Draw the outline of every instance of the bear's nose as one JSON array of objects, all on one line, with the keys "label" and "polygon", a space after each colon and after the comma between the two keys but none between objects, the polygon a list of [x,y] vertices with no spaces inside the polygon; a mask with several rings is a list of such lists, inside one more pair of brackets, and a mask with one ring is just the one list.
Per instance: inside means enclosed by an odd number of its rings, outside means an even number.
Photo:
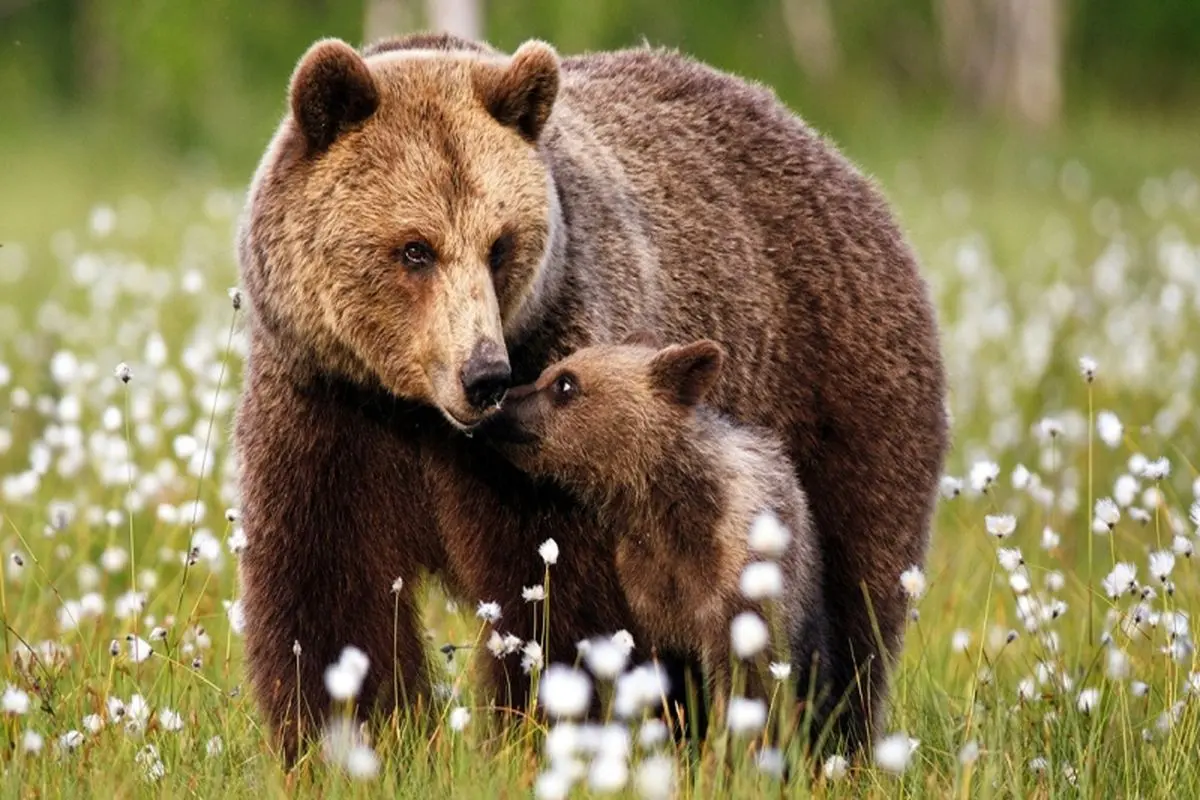
[{"label": "bear's nose", "polygon": [[475,409],[482,409],[499,404],[511,384],[511,371],[504,349],[492,341],[485,341],[477,345],[461,371],[460,379],[468,403]]}]

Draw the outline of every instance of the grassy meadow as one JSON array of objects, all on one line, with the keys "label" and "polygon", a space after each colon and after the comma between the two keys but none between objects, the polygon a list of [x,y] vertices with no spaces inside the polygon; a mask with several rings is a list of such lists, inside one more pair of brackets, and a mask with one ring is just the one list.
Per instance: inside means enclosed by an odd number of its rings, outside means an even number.
[{"label": "grassy meadow", "polygon": [[0,783],[4,796],[256,796],[555,797],[573,780],[571,797],[620,790],[631,796],[1192,796],[1200,792],[1200,667],[1189,623],[1200,597],[1200,439],[1200,163],[1191,121],[1081,119],[1050,140],[1036,143],[957,121],[899,122],[865,114],[836,133],[845,151],[878,179],[894,203],[921,257],[938,306],[951,388],[954,442],[924,577],[906,576],[914,596],[906,652],[894,670],[889,732],[876,761],[827,766],[783,786],[774,775],[780,748],[793,759],[799,745],[746,721],[736,732],[719,726],[697,752],[678,752],[647,725],[549,731],[538,721],[502,731],[472,697],[469,651],[440,656],[441,644],[486,643],[492,627],[449,601],[436,585],[401,589],[425,592],[431,653],[445,673],[435,729],[419,731],[399,719],[349,758],[317,748],[289,775],[278,766],[244,680],[236,572],[240,534],[230,435],[245,348],[244,319],[227,292],[238,283],[231,236],[249,172],[231,175],[202,160],[178,161],[148,152],[115,163],[93,157],[88,136],[113,137],[105,131],[6,141],[6,190],[0,194],[0,604],[5,625],[0,684]]}]

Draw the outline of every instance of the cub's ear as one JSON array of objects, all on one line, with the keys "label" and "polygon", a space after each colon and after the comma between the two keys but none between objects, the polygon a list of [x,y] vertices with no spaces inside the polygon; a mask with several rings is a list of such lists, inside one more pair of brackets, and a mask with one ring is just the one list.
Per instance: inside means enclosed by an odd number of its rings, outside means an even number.
[{"label": "cub's ear", "polygon": [[476,71],[475,82],[476,90],[490,114],[503,125],[514,128],[524,138],[533,144],[538,140],[551,113],[559,88],[559,58],[553,46],[537,40],[530,40],[520,46],[505,66],[488,65]]},{"label": "cub's ear", "polygon": [[651,361],[651,379],[655,388],[666,393],[676,401],[687,406],[693,406],[700,402],[712,388],[719,377],[725,356],[725,350],[713,340],[700,340],[687,345],[673,345],[659,351]]},{"label": "cub's ear", "polygon": [[313,44],[300,61],[291,79],[290,100],[292,114],[305,138],[311,154],[325,151],[343,131],[369,118],[379,106],[379,90],[364,60],[351,46],[338,39],[325,39]]},{"label": "cub's ear", "polygon": [[631,332],[619,342],[621,345],[645,347],[650,348],[657,349],[661,348],[662,344],[658,336],[653,332],[647,329],[639,329]]}]

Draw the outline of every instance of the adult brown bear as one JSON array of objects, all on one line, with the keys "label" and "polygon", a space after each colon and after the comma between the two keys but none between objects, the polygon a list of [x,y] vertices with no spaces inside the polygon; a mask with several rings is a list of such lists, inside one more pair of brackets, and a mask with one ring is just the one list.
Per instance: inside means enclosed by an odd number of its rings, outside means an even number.
[{"label": "adult brown bear", "polygon": [[[254,177],[239,235],[240,268],[253,311],[247,380],[236,426],[247,547],[242,559],[248,676],[288,754],[328,707],[322,672],[351,643],[371,659],[362,706],[414,703],[429,690],[423,641],[411,587],[391,595],[396,577],[410,587],[425,573],[437,574],[460,598],[500,603],[506,631],[531,636],[520,589],[541,579],[537,544],[553,536],[563,549],[553,574],[548,658],[573,658],[577,639],[634,626],[615,579],[611,541],[571,533],[594,528],[570,497],[523,477],[467,431],[494,410],[509,383],[532,381],[547,364],[577,349],[648,329],[667,341],[718,339],[730,356],[710,402],[724,413],[776,431],[787,445],[819,530],[833,631],[833,677],[851,699],[845,731],[860,742],[882,706],[886,685],[875,626],[890,654],[901,645],[905,606],[897,576],[922,559],[946,443],[943,373],[934,314],[916,264],[882,197],[865,178],[765,90],[671,52],[644,49],[562,58],[542,42],[527,42],[510,57],[483,45],[446,36],[416,35],[356,51],[338,40],[317,42],[291,77],[290,106]],[[485,660],[492,690],[519,704],[529,684],[512,660]]]}]

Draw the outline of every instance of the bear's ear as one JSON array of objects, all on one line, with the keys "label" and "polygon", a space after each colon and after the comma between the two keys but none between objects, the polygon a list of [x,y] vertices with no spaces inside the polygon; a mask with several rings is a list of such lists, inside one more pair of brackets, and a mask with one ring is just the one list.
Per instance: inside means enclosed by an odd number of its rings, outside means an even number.
[{"label": "bear's ear", "polygon": [[344,130],[369,118],[377,109],[379,102],[378,88],[363,59],[351,46],[337,39],[325,39],[314,44],[301,59],[291,79],[290,100],[292,114],[308,145],[310,154],[326,151]]},{"label": "bear's ear", "polygon": [[490,114],[501,124],[514,128],[529,142],[534,143],[538,140],[551,113],[559,88],[559,62],[557,53],[549,44],[531,39],[519,47],[505,66],[487,66],[476,73],[476,90]]},{"label": "bear's ear", "polygon": [[621,345],[630,346],[643,347],[657,349],[661,348],[661,341],[655,333],[647,329],[640,329],[629,332],[620,342]]},{"label": "bear's ear", "polygon": [[673,345],[659,351],[651,361],[650,369],[652,383],[656,389],[666,393],[676,401],[687,406],[693,406],[700,402],[713,387],[720,375],[726,351],[716,342],[711,340],[700,340],[687,345]]}]

